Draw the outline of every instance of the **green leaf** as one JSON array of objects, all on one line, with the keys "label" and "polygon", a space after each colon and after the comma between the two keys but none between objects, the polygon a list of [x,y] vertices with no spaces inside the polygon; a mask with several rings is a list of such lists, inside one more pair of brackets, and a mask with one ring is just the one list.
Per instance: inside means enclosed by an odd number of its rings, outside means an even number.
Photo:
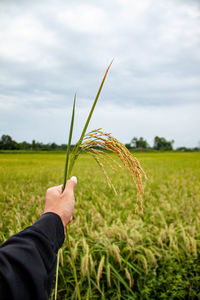
[{"label": "green leaf", "polygon": [[95,107],[102,89],[105,79],[113,61],[114,60],[112,60],[105,73],[103,78],[96,96],[89,114],[86,122],[79,140],[77,143],[73,152],[72,158],[70,162],[69,173],[70,174],[72,170],[74,165],[77,158],[80,153],[80,151],[79,149],[84,137],[88,126],[93,113]]},{"label": "green leaf", "polygon": [[125,281],[119,273],[120,272],[116,272],[118,271],[110,264],[110,267],[115,274],[117,279],[122,283],[127,290],[129,290],[132,295],[135,296],[132,290]]},{"label": "green leaf", "polygon": [[69,160],[70,150],[72,136],[73,130],[74,121],[75,109],[76,99],[76,95],[75,93],[74,100],[72,114],[71,121],[69,137],[68,142],[67,150],[66,154],[66,158],[64,174],[63,190],[65,189],[66,181],[67,181],[68,171]]}]

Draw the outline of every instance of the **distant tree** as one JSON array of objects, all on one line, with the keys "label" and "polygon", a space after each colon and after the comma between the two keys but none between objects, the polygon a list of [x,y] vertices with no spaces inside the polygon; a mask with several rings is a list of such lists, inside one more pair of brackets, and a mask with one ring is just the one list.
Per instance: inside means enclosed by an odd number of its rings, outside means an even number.
[{"label": "distant tree", "polygon": [[65,144],[61,144],[60,148],[63,150],[66,150],[67,149],[67,145]]},{"label": "distant tree", "polygon": [[44,146],[43,143],[38,142],[37,141],[35,145],[36,149],[40,150],[39,149],[41,150],[43,147]]},{"label": "distant tree", "polygon": [[125,143],[125,147],[128,149],[131,149],[131,145],[132,144],[128,143],[126,145]]},{"label": "distant tree", "polygon": [[148,148],[149,146],[146,140],[145,141],[143,137],[140,137],[139,139],[136,137],[134,137],[131,141],[131,146],[134,148]]},{"label": "distant tree", "polygon": [[51,149],[54,150],[58,148],[58,145],[56,143],[52,143],[50,146]]},{"label": "distant tree", "polygon": [[157,135],[154,139],[154,149],[159,150],[173,150],[173,146],[174,140],[168,141],[163,137],[158,137]]},{"label": "distant tree", "polygon": [[36,148],[36,144],[35,140],[32,140],[32,149],[35,149]]},{"label": "distant tree", "polygon": [[13,149],[11,148],[12,146],[12,138],[8,135],[2,135],[0,142],[0,148],[3,149],[10,149],[8,148]]},{"label": "distant tree", "polygon": [[32,144],[29,143],[25,141],[22,142],[18,145],[20,145],[20,149],[24,150],[28,150],[32,148]]},{"label": "distant tree", "polygon": [[176,148],[176,151],[180,151],[184,152],[188,151],[188,148],[187,148],[183,146],[181,147]]},{"label": "distant tree", "polygon": [[5,150],[10,150],[19,149],[19,145],[16,141],[12,140],[11,136],[7,135],[2,135],[1,139],[0,140],[0,149]]},{"label": "distant tree", "polygon": [[133,138],[132,139],[130,145],[134,148],[138,147],[137,146],[137,142],[139,140],[135,137]]}]

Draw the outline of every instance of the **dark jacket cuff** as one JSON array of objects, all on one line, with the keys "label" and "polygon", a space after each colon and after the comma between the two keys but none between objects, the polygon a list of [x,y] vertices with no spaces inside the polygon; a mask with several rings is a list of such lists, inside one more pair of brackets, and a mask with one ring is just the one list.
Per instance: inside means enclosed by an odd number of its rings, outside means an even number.
[{"label": "dark jacket cuff", "polygon": [[64,241],[65,237],[64,229],[63,224],[59,215],[56,214],[51,212],[48,212],[44,214],[32,225],[37,231],[37,229],[45,235],[49,240],[55,252],[57,252],[62,245]]}]

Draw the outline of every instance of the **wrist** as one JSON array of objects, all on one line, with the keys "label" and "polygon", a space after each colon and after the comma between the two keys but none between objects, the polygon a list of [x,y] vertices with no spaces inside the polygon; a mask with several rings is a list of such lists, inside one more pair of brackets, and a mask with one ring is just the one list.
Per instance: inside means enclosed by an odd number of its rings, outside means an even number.
[{"label": "wrist", "polygon": [[45,210],[43,214],[48,213],[52,213],[57,215],[60,219],[63,225],[64,228],[64,230],[67,224],[63,215],[63,214],[58,211],[52,210]]},{"label": "wrist", "polygon": [[32,225],[34,227],[32,228],[37,228],[42,232],[52,241],[51,245],[53,246],[55,251],[57,252],[58,250],[62,245],[64,241],[65,235],[65,230],[64,230],[62,221],[60,217],[57,213],[50,211],[45,211],[43,215]]}]

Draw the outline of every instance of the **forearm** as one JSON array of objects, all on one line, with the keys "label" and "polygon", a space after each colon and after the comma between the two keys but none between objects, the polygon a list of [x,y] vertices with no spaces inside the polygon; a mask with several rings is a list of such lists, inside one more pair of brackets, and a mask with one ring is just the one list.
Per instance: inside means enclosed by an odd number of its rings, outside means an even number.
[{"label": "forearm", "polygon": [[51,213],[46,213],[34,224],[21,232],[9,238],[0,248],[0,274],[4,282],[0,286],[0,294],[4,292],[4,294],[9,292],[11,299],[48,299],[50,292],[56,266],[57,254],[59,248],[61,247],[64,240],[64,229],[62,221],[58,215]]}]

